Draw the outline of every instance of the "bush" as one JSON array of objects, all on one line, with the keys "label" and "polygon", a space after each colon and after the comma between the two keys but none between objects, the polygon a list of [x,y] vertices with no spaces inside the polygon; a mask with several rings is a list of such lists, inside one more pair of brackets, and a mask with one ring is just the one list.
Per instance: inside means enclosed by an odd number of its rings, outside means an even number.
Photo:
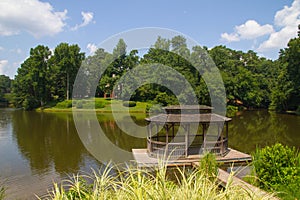
[{"label": "bush", "polygon": [[269,146],[259,150],[257,149],[253,157],[253,163],[260,187],[271,190],[276,190],[278,193],[283,191],[282,195],[286,198],[290,198],[294,199],[296,198],[300,199],[300,192],[298,192],[297,188],[300,188],[300,159],[298,151],[294,147],[292,148],[278,143],[272,146]]},{"label": "bush", "polygon": [[199,164],[199,170],[203,172],[207,177],[213,179],[213,180],[217,177],[218,171],[218,165],[214,154],[210,153],[206,153],[203,158],[200,159]]},{"label": "bush", "polygon": [[156,102],[154,103],[160,104],[164,106],[171,105],[178,105],[179,103],[177,99],[174,95],[170,95],[165,92],[162,92],[160,93],[156,96],[154,100]]},{"label": "bush", "polygon": [[96,100],[95,102],[89,101],[85,101],[83,105],[83,108],[86,109],[95,109],[93,108],[97,109],[100,109],[105,107],[106,103],[102,101],[98,101]]},{"label": "bush", "polygon": [[135,107],[136,106],[136,102],[134,101],[124,101],[123,104],[123,106],[128,107]]},{"label": "bush", "polygon": [[82,109],[83,107],[83,101],[80,100],[76,102],[76,108],[78,109]]},{"label": "bush", "polygon": [[67,108],[71,108],[72,106],[72,100],[67,100],[57,103],[55,107],[58,108],[63,109]]},{"label": "bush", "polygon": [[163,109],[161,105],[159,104],[155,104],[151,105],[147,104],[146,109],[146,113],[163,113],[164,110]]},{"label": "bush", "polygon": [[299,105],[296,111],[296,114],[299,115],[300,115],[300,105]]},{"label": "bush", "polygon": [[229,105],[226,107],[227,111],[227,116],[231,117],[236,115],[236,114],[238,111],[238,107],[236,106]]},{"label": "bush", "polygon": [[39,107],[39,102],[33,98],[29,97],[27,97],[22,103],[22,107],[26,110],[33,110],[35,108]]}]

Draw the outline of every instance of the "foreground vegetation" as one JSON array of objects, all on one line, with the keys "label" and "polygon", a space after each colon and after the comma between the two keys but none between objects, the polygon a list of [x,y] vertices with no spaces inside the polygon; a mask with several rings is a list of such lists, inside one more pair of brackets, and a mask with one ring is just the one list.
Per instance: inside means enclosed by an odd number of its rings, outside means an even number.
[{"label": "foreground vegetation", "polygon": [[74,175],[71,180],[67,180],[60,184],[54,184],[54,188],[47,196],[39,197],[42,199],[122,199],[130,199],[134,200],[139,199],[155,199],[159,200],[164,199],[221,199],[269,199],[271,195],[263,197],[251,192],[246,191],[240,187],[232,185],[230,181],[225,188],[221,188],[217,182],[216,176],[217,168],[215,158],[209,155],[201,163],[199,169],[195,170],[178,168],[168,172],[166,166],[162,165],[158,169],[149,170],[131,167],[126,170],[120,171],[112,166],[108,166],[104,169],[98,171],[94,171],[92,175]]},{"label": "foreground vegetation", "polygon": [[5,188],[2,186],[0,186],[0,200],[3,200],[5,197]]},{"label": "foreground vegetation", "polygon": [[278,143],[277,144],[260,149],[257,149],[253,157],[253,164],[255,172],[257,178],[251,183],[255,184],[261,188],[273,192],[277,192],[279,197],[290,200],[300,199],[300,155],[298,151],[293,147],[291,148]]}]

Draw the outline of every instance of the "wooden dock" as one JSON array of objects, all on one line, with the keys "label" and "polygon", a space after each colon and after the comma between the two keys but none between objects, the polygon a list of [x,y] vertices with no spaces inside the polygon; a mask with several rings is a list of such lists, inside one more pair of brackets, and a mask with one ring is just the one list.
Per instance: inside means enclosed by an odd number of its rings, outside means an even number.
[{"label": "wooden dock", "polygon": [[[198,167],[201,156],[199,155],[188,156],[187,158],[175,160],[162,160],[148,156],[147,149],[132,149],[132,151],[135,161],[139,167],[153,167],[158,166],[163,163],[167,167],[187,166]],[[279,200],[276,196],[270,194],[265,191],[246,182],[237,177],[233,176],[227,172],[219,168],[218,171],[218,181],[221,186],[226,187],[226,186],[230,180],[231,182],[230,184],[239,186],[240,187],[247,191],[268,199],[272,199]],[[223,157],[219,156],[216,157],[217,162],[225,164],[231,165],[235,163],[239,164],[243,164],[251,162],[252,160],[251,156],[242,152],[233,149],[229,149],[231,150]]]},{"label": "wooden dock", "polygon": [[231,175],[227,172],[219,168],[218,171],[218,180],[220,184],[221,185],[225,188],[228,183],[228,181],[231,181],[231,184],[234,186],[238,186],[242,188],[250,194],[251,193],[255,194],[255,195],[269,199],[280,200],[277,197],[263,190],[248,183],[244,181],[237,177]]},{"label": "wooden dock", "polygon": [[[167,166],[192,166],[194,162],[199,162],[200,158],[201,160],[201,155],[191,155],[186,158],[174,160],[163,160],[156,158],[150,157],[147,152],[147,149],[132,149],[133,156],[137,165],[140,167],[154,167],[161,163],[162,162]],[[229,152],[224,156],[217,156],[216,158],[217,162],[218,162],[231,165],[233,163],[243,164],[251,162],[252,159],[250,155],[244,153],[233,149],[229,149]]]}]

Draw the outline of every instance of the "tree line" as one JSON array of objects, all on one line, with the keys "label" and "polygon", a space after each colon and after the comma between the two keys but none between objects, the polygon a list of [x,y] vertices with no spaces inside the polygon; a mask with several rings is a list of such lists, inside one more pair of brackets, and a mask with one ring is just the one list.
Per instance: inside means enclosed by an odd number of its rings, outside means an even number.
[{"label": "tree line", "polygon": [[[15,106],[30,109],[47,105],[52,102],[58,102],[72,98],[73,85],[80,66],[84,84],[84,93],[79,95],[88,97],[93,96],[101,97],[105,94],[114,95],[118,98],[139,101],[150,101],[163,105],[176,104],[180,102],[191,103],[191,91],[185,91],[186,83],[171,74],[171,70],[156,71],[159,76],[155,76],[151,83],[134,88],[135,81],[139,81],[137,76],[128,76],[126,80],[133,84],[116,85],[129,70],[142,66],[138,73],[143,77],[152,78],[147,76],[154,69],[149,67],[155,63],[170,67],[180,73],[191,86],[196,96],[197,103],[210,105],[211,101],[208,87],[203,77],[207,74],[211,74],[210,80],[214,79],[209,56],[218,68],[221,74],[225,87],[227,105],[251,108],[267,108],[278,111],[300,110],[300,30],[297,37],[290,40],[286,48],[280,50],[278,59],[273,61],[259,56],[253,51],[244,52],[230,49],[225,46],[217,46],[211,49],[205,47],[195,46],[189,49],[185,38],[181,36],[176,36],[171,39],[159,37],[155,43],[142,57],[137,50],[127,51],[126,43],[121,38],[111,54],[100,47],[92,56],[85,57],[77,44],[71,45],[64,43],[59,44],[52,53],[47,46],[40,45],[30,50],[30,56],[23,62],[18,70],[12,85],[12,91]],[[3,98],[3,94],[10,91],[2,88],[11,88],[7,85],[8,79],[1,75],[0,80],[0,98]],[[175,95],[172,91],[162,84],[166,81],[170,84],[177,84],[181,93]],[[218,97],[218,87],[213,89]]]}]

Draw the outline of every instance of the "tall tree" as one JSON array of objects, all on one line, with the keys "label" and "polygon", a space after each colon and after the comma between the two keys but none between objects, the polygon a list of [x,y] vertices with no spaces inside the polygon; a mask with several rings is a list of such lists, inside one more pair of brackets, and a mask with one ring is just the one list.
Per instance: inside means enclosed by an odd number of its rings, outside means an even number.
[{"label": "tall tree", "polygon": [[80,48],[77,44],[71,45],[70,45],[66,43],[61,43],[55,48],[53,57],[52,58],[52,62],[51,62],[56,71],[57,76],[56,77],[56,92],[60,99],[65,99],[69,100],[72,95],[73,85],[78,71],[80,67],[82,62],[85,57],[84,53],[80,52]]},{"label": "tall tree", "polygon": [[280,55],[278,61],[280,63],[281,67],[280,73],[278,75],[278,80],[280,80],[281,87],[273,87],[274,91],[272,95],[272,104],[275,108],[279,108],[279,110],[288,110],[286,109],[296,110],[300,105],[300,24],[298,27],[299,31],[298,32],[298,37],[291,39],[288,43],[286,48],[281,50]]},{"label": "tall tree", "polygon": [[48,61],[50,57],[51,53],[48,47],[40,45],[36,46],[38,47],[30,49],[30,54],[29,58],[24,61],[21,66],[18,70],[15,80],[13,90],[16,96],[17,100],[17,104],[21,104],[26,109],[31,109],[39,106],[43,106],[47,101],[51,100],[51,80],[48,78],[50,77]]},{"label": "tall tree", "polygon": [[160,49],[162,50],[169,51],[170,49],[170,47],[171,41],[167,39],[163,38],[160,36],[159,35],[154,45],[155,50],[156,49]]},{"label": "tall tree", "polygon": [[11,80],[8,76],[4,75],[0,75],[0,102],[1,100],[4,96],[5,93],[9,93],[11,89]]}]

